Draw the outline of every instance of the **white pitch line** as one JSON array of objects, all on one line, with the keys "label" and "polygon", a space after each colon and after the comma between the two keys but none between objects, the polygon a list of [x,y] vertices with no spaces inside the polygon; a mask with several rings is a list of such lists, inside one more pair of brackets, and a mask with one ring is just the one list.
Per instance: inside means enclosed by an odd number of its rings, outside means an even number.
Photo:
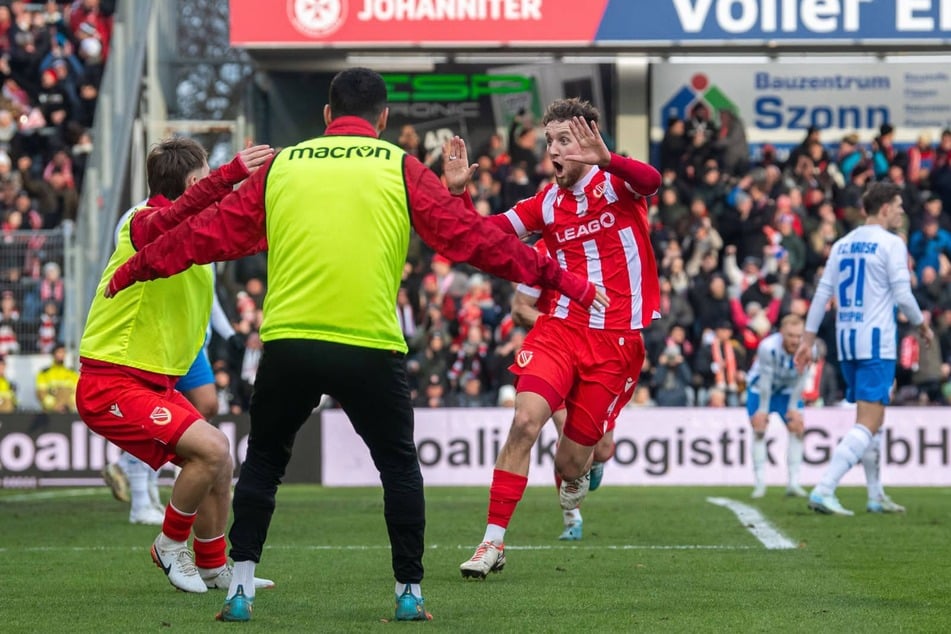
[{"label": "white pitch line", "polygon": [[91,496],[94,495],[101,495],[108,490],[103,486],[97,488],[69,489],[45,491],[40,491],[4,496],[0,496],[0,503],[42,500],[62,498]]},{"label": "white pitch line", "polygon": [[[624,550],[749,550],[748,546],[704,545],[629,545],[580,546],[576,545],[569,546],[541,545],[507,546],[506,550],[538,551],[567,550],[609,551]],[[115,551],[140,551],[142,546],[31,546],[14,548],[0,547],[0,554],[7,552],[92,552]],[[390,550],[390,545],[378,544],[380,545],[311,545],[307,546],[293,545],[267,545],[264,550],[301,551],[363,551]],[[465,545],[446,546],[429,545],[428,550],[445,549],[464,551],[471,550],[471,546]]]},{"label": "white pitch line", "polygon": [[707,501],[713,504],[725,507],[731,510],[745,527],[755,537],[768,549],[797,549],[797,544],[776,529],[757,509],[728,498],[708,497]]}]

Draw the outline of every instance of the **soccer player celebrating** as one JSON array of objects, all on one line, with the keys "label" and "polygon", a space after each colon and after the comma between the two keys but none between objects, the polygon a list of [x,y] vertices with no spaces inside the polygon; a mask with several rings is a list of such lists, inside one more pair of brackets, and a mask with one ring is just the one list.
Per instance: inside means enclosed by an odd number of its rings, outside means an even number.
[{"label": "soccer player celebrating", "polygon": [[[563,509],[576,508],[589,488],[593,450],[605,433],[606,421],[637,380],[645,355],[641,330],[659,315],[659,283],[649,234],[646,197],[655,193],[661,182],[660,174],[650,165],[609,152],[598,129],[599,112],[590,103],[577,99],[554,100],[543,117],[548,154],[555,169],[556,181],[501,215],[488,218],[502,229],[521,236],[540,232],[558,261],[569,271],[585,275],[608,295],[611,303],[604,312],[593,312],[563,296],[558,297],[551,315],[540,315],[517,357],[513,371],[519,376],[513,423],[496,463],[489,494],[488,520],[483,539],[472,557],[459,566],[464,578],[482,578],[505,567],[504,534],[526,487],[531,449],[548,417],[564,402],[567,416],[554,464],[561,478],[560,501]],[[467,164],[464,141],[454,137],[451,154],[460,158],[447,161],[444,175],[451,192],[462,195],[475,168]]]},{"label": "soccer player celebrating", "polygon": [[799,315],[789,314],[782,319],[779,332],[768,336],[757,347],[757,355],[748,375],[747,408],[754,433],[752,448],[752,459],[754,474],[753,498],[765,497],[766,488],[764,471],[767,457],[766,432],[770,414],[775,413],[781,417],[789,433],[787,452],[788,483],[786,491],[788,496],[804,497],[808,494],[799,484],[798,477],[803,458],[803,439],[804,429],[802,392],[804,384],[804,375],[795,368],[793,359],[802,339],[804,323]]},{"label": "soccer player celebrating", "polygon": [[[866,223],[834,243],[807,316],[805,333],[795,356],[796,367],[801,371],[813,360],[815,338],[829,300],[834,297],[837,304],[836,333],[838,356],[846,383],[846,400],[857,403],[855,425],[836,446],[829,464],[819,483],[809,495],[808,508],[825,514],[854,515],[852,511],[844,508],[835,496],[835,489],[845,473],[861,460],[865,463],[869,490],[868,512],[901,512],[905,510],[885,494],[880,482],[878,450],[885,409],[895,374],[897,332],[896,305],[927,342],[932,342],[933,334],[911,292],[907,250],[904,241],[891,231],[902,225],[904,212],[900,186],[887,182],[872,184],[862,199],[867,218]],[[862,459],[867,451],[873,452],[873,460]]]}]

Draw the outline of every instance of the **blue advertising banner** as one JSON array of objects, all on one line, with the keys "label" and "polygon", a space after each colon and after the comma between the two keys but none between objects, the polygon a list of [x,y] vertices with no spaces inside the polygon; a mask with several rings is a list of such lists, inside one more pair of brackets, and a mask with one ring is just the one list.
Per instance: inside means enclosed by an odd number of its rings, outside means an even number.
[{"label": "blue advertising banner", "polygon": [[820,129],[823,143],[836,143],[843,135],[856,133],[863,142],[872,141],[884,123],[894,127],[896,145],[912,144],[922,133],[936,139],[945,128],[951,127],[951,74],[941,64],[883,62],[871,60],[853,60],[847,64],[802,60],[765,63],[662,63],[653,66],[651,74],[651,139],[656,144],[662,139],[666,123],[671,118],[686,119],[697,104],[704,104],[715,116],[721,110],[730,110],[743,122],[753,155],[762,144],[772,144],[782,154],[784,149],[800,143],[811,126]]},{"label": "blue advertising banner", "polygon": [[684,43],[726,40],[739,43],[833,41],[870,41],[951,40],[951,0],[610,0],[595,37],[597,43],[622,42],[674,41]]}]

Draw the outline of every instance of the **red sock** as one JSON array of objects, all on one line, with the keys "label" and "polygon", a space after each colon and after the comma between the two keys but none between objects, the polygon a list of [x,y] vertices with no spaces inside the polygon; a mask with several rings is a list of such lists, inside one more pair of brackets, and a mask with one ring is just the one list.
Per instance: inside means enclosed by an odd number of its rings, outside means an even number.
[{"label": "red sock", "polygon": [[200,568],[210,569],[219,568],[227,563],[226,550],[227,546],[224,534],[217,537],[209,539],[203,539],[195,538],[193,544],[196,566]]},{"label": "red sock", "polygon": [[196,513],[186,514],[181,512],[170,503],[166,507],[162,531],[169,539],[176,541],[183,542],[187,541],[196,517]]},{"label": "red sock", "polygon": [[495,469],[493,473],[488,511],[488,523],[507,528],[517,505],[522,498],[529,479],[525,476],[501,470]]}]

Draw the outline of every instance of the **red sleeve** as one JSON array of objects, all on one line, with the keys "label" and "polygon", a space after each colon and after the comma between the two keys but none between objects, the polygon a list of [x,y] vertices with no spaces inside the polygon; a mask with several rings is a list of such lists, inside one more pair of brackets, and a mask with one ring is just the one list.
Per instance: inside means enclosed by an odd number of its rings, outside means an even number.
[{"label": "red sleeve", "polygon": [[734,323],[740,329],[745,328],[748,323],[748,319],[743,308],[741,301],[736,298],[731,298],[729,302]]},{"label": "red sleeve", "polygon": [[171,206],[134,215],[130,229],[131,240],[138,251],[163,234],[178,226],[190,216],[220,200],[232,191],[234,185],[247,178],[249,172],[237,155],[231,162],[215,170],[188,189]]},{"label": "red sleeve", "polygon": [[467,262],[489,273],[511,281],[553,288],[588,307],[594,302],[595,287],[585,279],[562,269],[556,261],[540,254],[513,235],[500,229],[499,220],[484,218],[448,192],[433,172],[411,156],[404,159],[404,173],[406,178],[413,225],[420,237],[437,252],[454,261]]},{"label": "red sleeve", "polygon": [[781,305],[781,300],[777,299],[772,299],[767,307],[767,318],[771,324],[775,324],[779,316]]},{"label": "red sleeve", "polygon": [[606,171],[622,179],[638,194],[642,196],[650,196],[657,192],[662,182],[662,178],[659,172],[649,164],[630,158],[611,153],[611,161]]},{"label": "red sleeve", "polygon": [[[200,213],[193,215],[143,248],[115,271],[109,287],[113,294],[137,281],[145,281],[163,277],[169,277],[186,269],[191,265],[236,259],[266,249],[266,229],[264,205],[264,185],[270,162],[257,170],[240,188]],[[182,202],[183,196],[168,209],[172,210]]]}]

